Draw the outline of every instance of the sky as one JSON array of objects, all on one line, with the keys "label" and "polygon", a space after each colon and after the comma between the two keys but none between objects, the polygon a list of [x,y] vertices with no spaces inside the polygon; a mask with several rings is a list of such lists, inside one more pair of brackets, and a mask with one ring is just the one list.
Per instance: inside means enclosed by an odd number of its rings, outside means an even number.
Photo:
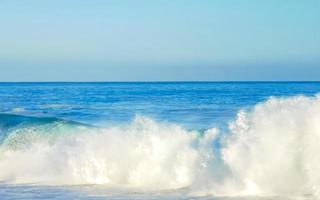
[{"label": "sky", "polygon": [[241,0],[127,0],[0,0],[0,81],[255,81],[320,80],[320,0],[267,0],[263,1]]}]

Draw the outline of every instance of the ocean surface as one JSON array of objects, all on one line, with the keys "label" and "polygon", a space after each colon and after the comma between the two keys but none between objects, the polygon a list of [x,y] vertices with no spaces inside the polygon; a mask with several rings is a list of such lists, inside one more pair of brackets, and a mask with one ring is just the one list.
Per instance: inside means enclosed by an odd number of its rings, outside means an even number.
[{"label": "ocean surface", "polygon": [[149,82],[125,83],[109,83],[0,83],[0,199],[82,199],[86,200],[103,199],[213,199],[221,200],[232,199],[242,200],[261,199],[320,199],[320,107],[320,82]]}]

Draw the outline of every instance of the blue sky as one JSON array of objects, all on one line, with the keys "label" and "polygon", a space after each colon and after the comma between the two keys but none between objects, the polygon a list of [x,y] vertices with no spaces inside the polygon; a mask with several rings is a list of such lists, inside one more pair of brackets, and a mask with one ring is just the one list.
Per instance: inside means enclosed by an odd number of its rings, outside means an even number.
[{"label": "blue sky", "polygon": [[320,0],[299,0],[283,1],[275,0],[261,1],[239,0],[162,0],[156,1],[142,0],[0,0],[0,81],[155,81],[178,80],[202,81],[209,80],[215,81],[230,80],[320,80]]}]

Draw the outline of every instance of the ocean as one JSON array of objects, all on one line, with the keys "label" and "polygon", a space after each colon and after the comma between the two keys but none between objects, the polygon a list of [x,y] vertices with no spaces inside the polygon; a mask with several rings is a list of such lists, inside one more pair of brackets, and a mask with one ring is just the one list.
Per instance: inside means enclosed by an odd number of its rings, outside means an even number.
[{"label": "ocean", "polygon": [[227,200],[276,199],[320,199],[320,95],[320,82],[113,82],[67,83],[58,83],[0,83],[0,199],[82,199],[86,200],[103,199],[205,199]]}]

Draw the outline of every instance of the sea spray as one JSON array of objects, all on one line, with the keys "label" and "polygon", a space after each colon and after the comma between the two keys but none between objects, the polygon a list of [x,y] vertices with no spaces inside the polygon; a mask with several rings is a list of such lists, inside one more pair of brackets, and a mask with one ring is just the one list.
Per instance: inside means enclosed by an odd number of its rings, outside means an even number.
[{"label": "sea spray", "polygon": [[259,103],[251,109],[239,111],[235,120],[230,123],[229,129],[226,133],[220,134],[218,129],[214,128],[204,131],[188,130],[178,125],[156,121],[146,117],[138,116],[130,124],[103,128],[87,127],[75,128],[78,126],[59,122],[51,122],[46,124],[9,128],[7,135],[0,147],[0,180],[9,183],[64,184],[102,184],[106,187],[117,187],[144,190],[172,190],[185,188],[192,194],[203,195],[207,194],[229,196],[249,195],[268,196],[272,195],[289,196],[299,196],[308,195],[319,196],[320,174],[320,157],[318,153],[320,149],[320,100],[318,96],[312,97],[298,96],[283,98],[271,98],[265,102]]},{"label": "sea spray", "polygon": [[[179,126],[172,124],[161,124],[147,118],[138,116],[130,125],[118,127],[102,128],[89,128],[83,129],[76,134],[56,134],[53,138],[43,134],[43,126],[21,129],[18,135],[15,130],[9,135],[1,147],[0,172],[0,180],[8,182],[21,183],[66,184],[102,184],[132,188],[139,188],[156,190],[163,189],[176,189],[190,186],[201,173],[206,170],[207,164],[212,157],[211,147],[216,134],[214,129],[201,134],[195,131],[188,131]],[[48,130],[47,124],[44,130]]]},{"label": "sea spray", "polygon": [[309,194],[318,195],[320,186],[320,157],[318,153],[320,149],[320,100],[319,96],[311,97],[298,96],[289,98],[270,98],[268,101],[258,104],[249,112],[240,111],[235,121],[230,124],[230,133],[226,139],[226,144],[222,151],[222,158],[230,170],[232,175],[230,178],[236,179],[242,183],[242,194],[251,195],[302,195]]}]

